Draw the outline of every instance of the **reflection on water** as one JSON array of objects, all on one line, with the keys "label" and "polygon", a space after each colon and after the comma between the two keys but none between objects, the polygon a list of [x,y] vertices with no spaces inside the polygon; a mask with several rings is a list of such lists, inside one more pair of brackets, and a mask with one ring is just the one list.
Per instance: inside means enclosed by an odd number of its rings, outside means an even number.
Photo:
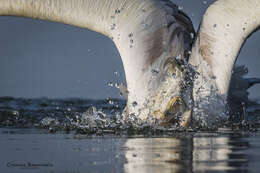
[{"label": "reflection on water", "polygon": [[191,137],[171,138],[156,138],[148,139],[144,138],[140,139],[128,139],[125,144],[127,148],[126,157],[128,161],[125,165],[125,172],[159,172],[163,173],[206,172],[260,172],[260,165],[258,164],[260,156],[260,141],[259,136],[257,137],[241,136],[240,134],[220,135],[209,134],[205,137],[204,134],[196,134],[200,136]]},{"label": "reflection on water", "polygon": [[159,172],[163,173],[184,172],[192,172],[192,138],[179,138],[181,139],[173,138],[135,138],[131,139],[128,139],[125,144],[127,150],[125,155],[128,161],[125,165],[125,171],[133,173],[136,172]]},{"label": "reflection on water", "polygon": [[260,172],[259,158],[260,158],[260,133],[212,133],[178,134],[174,137],[161,137],[153,138],[117,136],[90,137],[85,135],[61,134],[50,134],[38,129],[27,129],[25,130],[0,128],[0,170],[5,173],[12,172],[18,173],[21,172],[28,172],[31,167],[8,166],[8,163],[22,163],[49,164],[49,167],[40,166],[34,168],[33,172],[66,172],[70,173],[97,172],[127,172],[131,173],[146,172],[175,173],[180,172],[220,172]]}]

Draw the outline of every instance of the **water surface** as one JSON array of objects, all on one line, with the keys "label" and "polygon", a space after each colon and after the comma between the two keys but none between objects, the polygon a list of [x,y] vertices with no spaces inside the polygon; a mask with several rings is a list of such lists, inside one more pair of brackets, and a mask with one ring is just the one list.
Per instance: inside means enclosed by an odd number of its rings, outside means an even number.
[{"label": "water surface", "polygon": [[10,173],[44,172],[48,173],[57,172],[75,173],[96,172],[109,172],[113,173],[118,172],[128,172],[132,173],[141,172],[160,172],[162,173],[185,172],[260,172],[259,160],[260,156],[260,133],[254,132],[244,133],[246,132],[231,132],[226,130],[221,132],[208,133],[204,132],[194,133],[181,133],[175,134],[175,137],[167,137],[159,136],[155,137],[133,136],[115,136],[111,135],[99,136],[91,136],[60,133],[50,134],[47,130],[34,129],[0,128],[0,168],[1,172]]}]

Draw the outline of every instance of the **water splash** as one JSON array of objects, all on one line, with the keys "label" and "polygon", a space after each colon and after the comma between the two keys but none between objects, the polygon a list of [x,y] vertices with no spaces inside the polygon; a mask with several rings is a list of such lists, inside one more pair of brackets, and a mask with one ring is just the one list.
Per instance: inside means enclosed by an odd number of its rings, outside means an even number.
[{"label": "water splash", "polygon": [[[125,106],[125,101],[117,99],[94,100],[72,99],[49,99],[45,98],[35,99],[26,99],[6,97],[2,97],[0,100],[0,127],[36,128],[41,128],[48,129],[49,133],[54,133],[57,131],[63,131],[72,133],[76,133],[92,135],[102,135],[106,134],[121,135],[135,135],[139,134],[146,135],[173,135],[177,132],[202,130],[197,127],[185,129],[175,124],[164,126],[158,120],[148,121],[144,121],[138,118],[134,115],[129,115],[127,119],[123,119],[122,112]],[[255,112],[254,116],[258,118],[253,120],[255,123],[250,125],[251,130],[257,129],[260,125],[260,117],[258,113],[260,109],[255,109],[255,105],[247,110]],[[249,127],[249,122],[243,125],[242,121],[238,124],[237,122],[232,125],[235,129]],[[227,125],[223,125],[223,127],[230,126],[229,124]]]}]

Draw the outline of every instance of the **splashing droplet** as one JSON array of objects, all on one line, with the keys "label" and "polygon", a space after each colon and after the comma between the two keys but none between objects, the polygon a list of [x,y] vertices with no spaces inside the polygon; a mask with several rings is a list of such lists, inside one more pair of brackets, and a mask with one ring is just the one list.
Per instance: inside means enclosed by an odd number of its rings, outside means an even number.
[{"label": "splashing droplet", "polygon": [[180,10],[183,10],[183,6],[178,6],[179,11]]},{"label": "splashing droplet", "polygon": [[114,71],[113,73],[115,76],[119,76],[119,72],[118,71]]},{"label": "splashing droplet", "polygon": [[127,36],[130,38],[133,37],[133,33],[131,33]]},{"label": "splashing droplet", "polygon": [[116,24],[114,23],[113,23],[110,28],[112,30],[114,30],[116,28]]},{"label": "splashing droplet", "polygon": [[159,73],[159,71],[154,69],[151,70],[151,71],[153,75],[158,75]]},{"label": "splashing droplet", "polygon": [[136,107],[138,104],[135,100],[132,104],[133,107]]},{"label": "splashing droplet", "polygon": [[194,39],[194,33],[190,33],[191,40],[192,39]]},{"label": "splashing droplet", "polygon": [[116,9],[115,12],[115,14],[119,14],[121,11],[118,9]]},{"label": "splashing droplet", "polygon": [[113,87],[113,83],[112,82],[108,82],[107,84],[109,87]]}]

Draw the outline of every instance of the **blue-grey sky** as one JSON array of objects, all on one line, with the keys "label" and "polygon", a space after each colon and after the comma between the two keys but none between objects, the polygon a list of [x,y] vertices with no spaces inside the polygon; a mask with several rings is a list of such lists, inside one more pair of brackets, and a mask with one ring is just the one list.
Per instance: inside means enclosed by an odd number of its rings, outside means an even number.
[{"label": "blue-grey sky", "polygon": [[[108,82],[121,82],[125,83],[125,78],[122,63],[118,52],[112,41],[108,38],[100,34],[84,29],[57,23],[31,19],[1,16],[0,19],[0,31],[1,35],[0,40],[0,96],[8,96],[32,98],[44,96],[54,98],[76,97],[97,99],[111,97],[120,97],[116,88],[107,86]],[[241,52],[237,62],[239,64],[246,64],[250,71],[249,77],[260,77],[260,32],[258,31],[250,37]],[[197,29],[200,20],[208,5],[215,0],[172,0],[177,4],[190,16],[194,24]],[[260,97],[260,85],[253,88],[250,93],[252,97]],[[115,75],[116,71],[120,75]]]}]

